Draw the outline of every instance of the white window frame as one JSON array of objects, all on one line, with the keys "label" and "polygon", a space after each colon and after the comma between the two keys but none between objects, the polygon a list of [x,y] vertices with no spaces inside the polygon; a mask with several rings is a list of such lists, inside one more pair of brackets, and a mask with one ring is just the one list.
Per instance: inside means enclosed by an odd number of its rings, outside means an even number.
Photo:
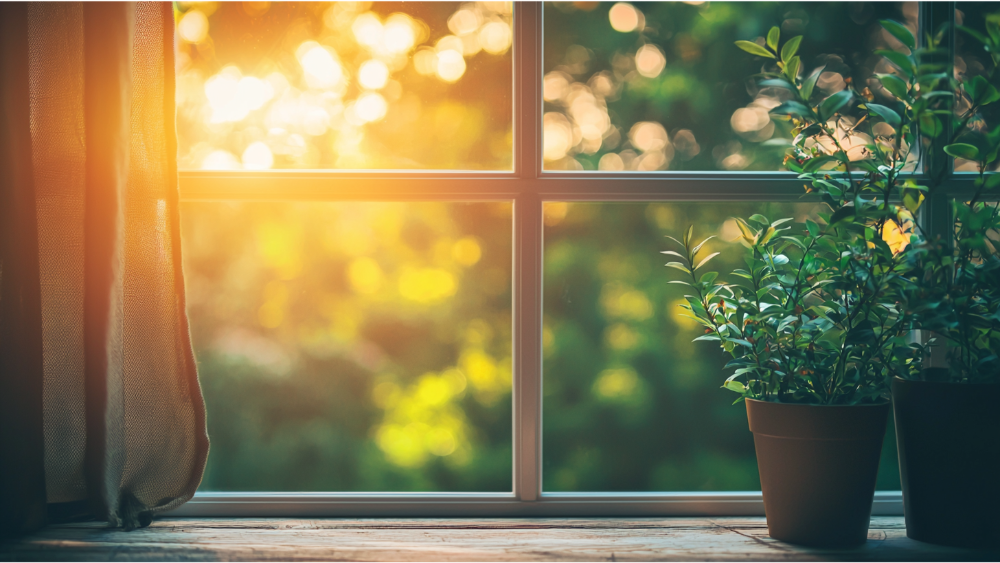
[{"label": "white window frame", "polygon": [[[724,172],[575,173],[543,171],[542,155],[542,36],[543,8],[540,2],[516,2],[514,10],[513,67],[513,170],[509,172],[427,171],[352,171],[180,172],[181,201],[258,200],[305,201],[513,201],[513,490],[509,493],[278,493],[198,492],[191,501],[170,513],[174,516],[352,516],[356,517],[443,516],[593,516],[764,515],[761,492],[559,493],[542,492],[542,300],[543,206],[546,201],[640,202],[717,201],[802,201],[802,182],[787,172]],[[947,192],[929,203],[924,220],[940,232],[948,232],[947,223],[935,219],[934,209],[942,209],[948,198],[972,190],[972,176],[960,174],[949,177]],[[955,2],[920,2],[920,38],[933,22],[954,15]],[[873,515],[902,515],[901,491],[876,491]]]}]

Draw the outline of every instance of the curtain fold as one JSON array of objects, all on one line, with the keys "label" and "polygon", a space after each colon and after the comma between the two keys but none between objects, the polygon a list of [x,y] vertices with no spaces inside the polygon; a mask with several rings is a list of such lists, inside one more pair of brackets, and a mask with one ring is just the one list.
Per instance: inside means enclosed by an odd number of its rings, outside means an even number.
[{"label": "curtain fold", "polygon": [[0,72],[3,112],[0,135],[0,383],[0,421],[2,528],[5,533],[19,533],[37,527],[67,506],[83,506],[96,517],[127,529],[147,525],[154,514],[189,500],[200,482],[208,450],[204,409],[188,332],[180,254],[174,119],[173,11],[170,3],[37,3],[0,5],[2,25]]}]

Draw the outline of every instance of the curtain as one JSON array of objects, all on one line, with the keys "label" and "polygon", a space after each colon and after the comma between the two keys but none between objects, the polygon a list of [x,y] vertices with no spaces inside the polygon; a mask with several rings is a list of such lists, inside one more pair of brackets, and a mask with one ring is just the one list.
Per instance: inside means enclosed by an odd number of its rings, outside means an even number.
[{"label": "curtain", "polygon": [[61,517],[82,512],[127,529],[147,525],[155,513],[172,509],[190,498],[200,482],[208,450],[204,408],[188,331],[180,253],[174,112],[174,21],[171,3],[0,3],[0,442],[0,529],[5,535],[25,533]]}]

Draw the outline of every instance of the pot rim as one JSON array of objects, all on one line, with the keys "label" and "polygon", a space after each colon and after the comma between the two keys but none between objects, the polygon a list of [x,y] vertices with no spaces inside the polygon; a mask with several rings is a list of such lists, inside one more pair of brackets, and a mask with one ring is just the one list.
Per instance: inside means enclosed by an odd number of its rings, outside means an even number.
[{"label": "pot rim", "polygon": [[886,399],[876,403],[855,404],[851,405],[845,404],[833,404],[835,405],[825,404],[797,403],[788,403],[776,401],[767,401],[750,398],[745,398],[745,401],[752,401],[758,403],[770,404],[794,407],[835,407],[839,408],[852,407],[866,407],[870,408],[877,407],[882,407],[891,404],[891,400]]}]

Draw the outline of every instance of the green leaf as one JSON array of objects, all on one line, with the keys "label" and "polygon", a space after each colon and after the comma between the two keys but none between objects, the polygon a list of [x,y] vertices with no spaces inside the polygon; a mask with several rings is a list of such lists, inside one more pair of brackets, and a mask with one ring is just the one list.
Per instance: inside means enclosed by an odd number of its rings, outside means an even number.
[{"label": "green leaf", "polygon": [[870,112],[875,114],[882,118],[883,120],[894,128],[898,129],[901,123],[901,119],[898,113],[884,105],[870,103],[866,103],[866,107]]},{"label": "green leaf", "polygon": [[838,159],[829,155],[824,155],[815,157],[807,161],[803,167],[803,173],[810,173],[815,172],[825,165],[831,162],[837,162]]},{"label": "green leaf", "polygon": [[825,65],[817,69],[804,80],[800,92],[801,99],[808,101],[811,96],[818,78],[825,68]]},{"label": "green leaf", "polygon": [[786,63],[785,70],[785,75],[790,79],[788,80],[794,81],[797,77],[800,65],[800,59],[798,56],[794,56]]},{"label": "green leaf", "polygon": [[979,106],[986,105],[1000,99],[1000,94],[995,87],[988,83],[986,79],[981,75],[976,75],[966,86],[966,90],[969,94],[974,104]]},{"label": "green leaf", "polygon": [[944,147],[944,152],[954,157],[961,158],[968,160],[977,160],[979,156],[979,149],[972,145],[963,143],[954,143]]},{"label": "green leaf", "polygon": [[811,114],[811,110],[804,105],[796,101],[787,101],[770,110],[770,113],[778,115],[789,115],[808,116]]},{"label": "green leaf", "polygon": [[689,274],[691,274],[691,270],[688,269],[684,264],[677,262],[672,262],[665,264],[665,266],[679,270]]},{"label": "green leaf", "polygon": [[749,217],[750,221],[756,222],[763,226],[769,226],[770,222],[766,217],[760,214],[754,214]]},{"label": "green leaf", "polygon": [[826,120],[830,118],[851,101],[853,94],[850,90],[842,90],[826,98],[820,105],[820,112],[822,119]]},{"label": "green leaf", "polygon": [[789,89],[794,89],[795,87],[793,84],[786,80],[781,78],[771,78],[760,82],[759,85],[763,87],[779,87]]},{"label": "green leaf", "polygon": [[711,284],[717,278],[718,274],[717,272],[705,272],[701,277],[699,281],[706,284]]},{"label": "green leaf", "polygon": [[911,32],[902,24],[892,20],[885,19],[878,22],[892,35],[912,51],[915,49],[916,45],[915,40]]},{"label": "green leaf", "polygon": [[818,224],[811,220],[806,219],[806,225],[807,229],[811,236],[815,237],[820,234],[820,228]]},{"label": "green leaf", "polygon": [[746,392],[746,386],[742,383],[738,381],[733,380],[729,381],[726,381],[723,387],[731,391],[737,392],[742,394]]},{"label": "green leaf", "polygon": [[749,41],[740,40],[735,42],[735,45],[741,49],[753,55],[774,59],[775,57],[771,52],[757,44]]},{"label": "green leaf", "polygon": [[702,259],[694,268],[695,271],[700,268],[712,259],[722,253],[720,252],[715,252]]},{"label": "green leaf", "polygon": [[829,223],[831,226],[835,226],[843,222],[850,222],[854,220],[857,212],[853,206],[845,206],[834,212],[830,219]]},{"label": "green leaf", "polygon": [[925,199],[924,195],[918,191],[914,190],[905,190],[903,196],[904,205],[910,213],[915,214]]},{"label": "green leaf", "polygon": [[914,62],[910,56],[891,50],[876,50],[875,53],[884,57],[887,59],[905,73],[908,78],[913,76],[916,72],[916,67]]},{"label": "green leaf", "polygon": [[877,76],[886,90],[887,90],[900,100],[908,100],[908,88],[907,83],[897,76],[892,74],[877,74]]},{"label": "green leaf", "polygon": [[701,242],[692,249],[691,254],[694,257],[698,252],[706,243],[715,238],[717,238],[713,235],[708,237]]},{"label": "green leaf", "polygon": [[775,26],[769,30],[766,41],[767,46],[772,50],[776,51],[780,36],[780,31],[779,27]]},{"label": "green leaf", "polygon": [[783,47],[781,51],[781,60],[788,63],[797,52],[803,37],[801,36],[797,36],[788,40]]},{"label": "green leaf", "polygon": [[940,120],[928,110],[920,114],[919,119],[920,130],[922,134],[932,138],[935,138],[939,136],[943,130],[943,126]]}]

